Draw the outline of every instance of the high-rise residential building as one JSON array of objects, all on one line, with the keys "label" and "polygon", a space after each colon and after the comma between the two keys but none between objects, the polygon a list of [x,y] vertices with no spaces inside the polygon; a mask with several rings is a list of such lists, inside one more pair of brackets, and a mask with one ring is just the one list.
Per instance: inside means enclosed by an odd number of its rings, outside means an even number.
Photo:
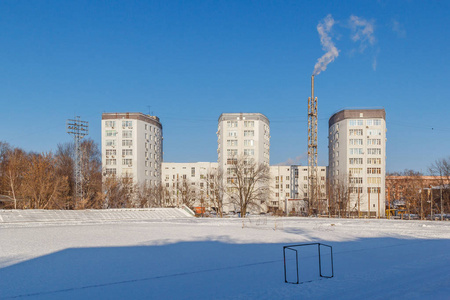
[{"label": "high-rise residential building", "polygon": [[253,159],[257,162],[269,165],[270,159],[270,125],[267,117],[260,113],[224,113],[219,117],[217,134],[218,138],[218,160],[219,166],[226,170],[226,166],[232,163],[232,160],[240,156],[245,156]]},{"label": "high-rise residential building", "polygon": [[[329,118],[329,178],[332,189],[328,192],[332,202],[337,202],[353,215],[374,216],[385,216],[385,180],[386,148],[386,125],[385,118],[386,114],[384,109],[355,109],[353,110],[343,110],[336,113]],[[348,201],[345,199],[348,191]]]},{"label": "high-rise residential building", "polygon": [[[218,139],[218,165],[223,171],[227,175],[228,168],[232,168],[233,162],[240,157],[244,157],[247,159],[253,159],[256,163],[269,165],[270,161],[270,124],[268,118],[264,115],[260,113],[224,113],[219,116],[217,133]],[[237,209],[229,202],[225,194],[224,201],[224,211],[233,211]],[[224,175],[224,182],[227,180],[226,175]]]},{"label": "high-rise residential building", "polygon": [[108,176],[113,175],[119,178],[129,177],[134,184],[138,184],[157,185],[161,183],[161,165],[163,158],[163,141],[162,126],[158,117],[148,115],[141,113],[102,113],[102,163],[104,176]]}]

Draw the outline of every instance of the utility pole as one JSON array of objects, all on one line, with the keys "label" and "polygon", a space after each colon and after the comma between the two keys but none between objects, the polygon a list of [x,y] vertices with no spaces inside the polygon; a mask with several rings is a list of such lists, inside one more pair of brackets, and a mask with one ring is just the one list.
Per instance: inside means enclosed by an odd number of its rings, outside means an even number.
[{"label": "utility pole", "polygon": [[80,141],[88,134],[89,123],[85,121],[81,121],[79,116],[77,116],[73,119],[68,119],[66,123],[67,133],[73,135],[74,139],[75,151],[75,166],[74,170],[75,184],[75,208],[77,208],[79,203],[82,199],[82,154],[81,145]]}]

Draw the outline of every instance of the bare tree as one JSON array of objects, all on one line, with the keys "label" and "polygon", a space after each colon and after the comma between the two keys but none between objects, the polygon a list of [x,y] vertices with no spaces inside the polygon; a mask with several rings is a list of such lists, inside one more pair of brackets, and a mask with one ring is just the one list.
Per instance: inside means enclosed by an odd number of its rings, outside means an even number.
[{"label": "bare tree", "polygon": [[[102,189],[101,158],[101,154],[97,144],[92,139],[86,139],[81,144],[82,155],[81,158],[81,170],[83,183],[82,186],[83,199],[78,204],[78,208],[101,208],[103,204]],[[71,209],[75,208],[74,190],[75,184],[74,172],[75,154],[74,143],[67,143],[63,144],[59,144],[55,155],[58,172],[61,175],[69,178],[69,194],[66,200],[66,208]]]},{"label": "bare tree", "polygon": [[193,209],[195,204],[196,198],[196,186],[188,179],[184,177],[183,177],[176,183],[177,185],[177,193],[181,200],[181,204],[185,205],[192,209]]},{"label": "bare tree", "polygon": [[31,154],[29,167],[24,175],[24,180],[22,186],[24,196],[29,199],[29,207],[37,209],[63,209],[65,205],[61,200],[68,192],[69,188],[68,183],[68,178],[64,176],[59,176],[56,171],[55,160],[51,153],[45,154]]},{"label": "bare tree", "polygon": [[[20,194],[22,186],[24,173],[25,173],[29,164],[28,159],[28,155],[22,150],[18,148],[10,149],[5,156],[3,171],[3,180],[6,181],[5,187],[7,187],[8,194],[10,195],[14,202],[14,209],[17,209],[17,197],[20,197]],[[22,202],[19,206],[22,207]]]},{"label": "bare tree", "polygon": [[133,189],[132,178],[126,176],[122,178],[111,175],[105,178],[103,185],[104,205],[105,208],[129,208],[133,206],[133,197],[134,193]]},{"label": "bare tree", "polygon": [[[358,203],[356,198],[358,197],[358,177],[354,177],[350,175],[344,175],[344,174],[334,178],[334,182],[329,182],[329,196],[330,200],[329,207],[329,211],[331,215],[335,215],[341,217],[345,216],[349,216],[353,212],[358,212]],[[352,206],[352,199],[356,200]]]},{"label": "bare tree", "polygon": [[268,164],[258,164],[254,159],[244,156],[239,156],[238,158],[233,160],[234,164],[230,166],[230,171],[227,170],[227,194],[230,198],[232,202],[240,208],[241,217],[245,217],[245,216],[249,208],[257,208],[261,209],[261,205],[269,198],[270,191],[269,184],[270,176]]},{"label": "bare tree", "polygon": [[97,145],[92,139],[87,139],[82,142],[81,146],[82,154],[82,165],[83,195],[82,203],[79,204],[80,208],[101,208],[103,204],[102,193],[101,195],[102,181],[102,172],[101,153]]},{"label": "bare tree", "polygon": [[[429,169],[431,174],[439,176],[439,198],[438,196],[439,204],[438,208],[441,216],[441,220],[443,220],[445,211],[449,211],[450,207],[449,199],[450,199],[449,191],[450,177],[450,157],[446,158],[438,159],[431,165]],[[438,201],[434,201],[434,203],[438,204]]]},{"label": "bare tree", "polygon": [[75,186],[74,177],[74,143],[65,143],[63,144],[58,144],[55,156],[55,160],[57,171],[58,176],[63,176],[68,178],[68,192],[66,196],[62,199],[65,203],[65,209],[74,209],[75,207],[74,190]]},{"label": "bare tree", "polygon": [[212,169],[205,177],[205,182],[207,186],[207,195],[210,201],[211,205],[215,210],[218,216],[223,217],[223,200],[224,192],[223,175],[223,171],[220,167],[216,169]]}]

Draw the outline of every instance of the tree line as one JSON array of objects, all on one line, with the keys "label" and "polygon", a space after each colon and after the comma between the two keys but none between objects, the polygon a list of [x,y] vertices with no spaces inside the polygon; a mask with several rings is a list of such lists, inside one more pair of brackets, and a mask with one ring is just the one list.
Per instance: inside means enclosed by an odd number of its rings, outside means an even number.
[{"label": "tree line", "polygon": [[133,184],[131,178],[118,178],[114,176],[109,176],[102,182],[102,170],[101,153],[97,144],[91,139],[82,140],[81,149],[82,199],[75,199],[75,180],[74,176],[75,160],[75,150],[74,143],[59,144],[55,152],[38,153],[26,151],[20,148],[14,147],[4,142],[0,142],[0,202],[1,208],[10,209],[91,209],[145,207],[158,207],[165,206],[163,199],[164,192],[160,185],[152,187]]}]

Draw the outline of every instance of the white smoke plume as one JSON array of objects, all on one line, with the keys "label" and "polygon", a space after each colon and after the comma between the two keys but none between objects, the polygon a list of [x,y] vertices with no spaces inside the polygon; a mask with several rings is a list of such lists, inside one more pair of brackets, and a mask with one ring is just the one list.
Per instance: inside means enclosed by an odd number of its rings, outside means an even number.
[{"label": "white smoke plume", "polygon": [[314,68],[313,75],[317,75],[321,72],[326,70],[328,64],[334,61],[334,60],[339,54],[339,50],[335,46],[330,37],[329,34],[335,22],[330,13],[317,25],[317,30],[320,36],[321,43],[322,45],[322,49],[327,52],[323,56],[319,58]]},{"label": "white smoke plume", "polygon": [[352,33],[351,37],[354,42],[359,42],[360,44],[359,49],[361,53],[367,48],[368,44],[373,45],[375,44],[376,40],[374,36],[374,21],[369,21],[359,17],[352,15],[351,14],[349,22]]}]

